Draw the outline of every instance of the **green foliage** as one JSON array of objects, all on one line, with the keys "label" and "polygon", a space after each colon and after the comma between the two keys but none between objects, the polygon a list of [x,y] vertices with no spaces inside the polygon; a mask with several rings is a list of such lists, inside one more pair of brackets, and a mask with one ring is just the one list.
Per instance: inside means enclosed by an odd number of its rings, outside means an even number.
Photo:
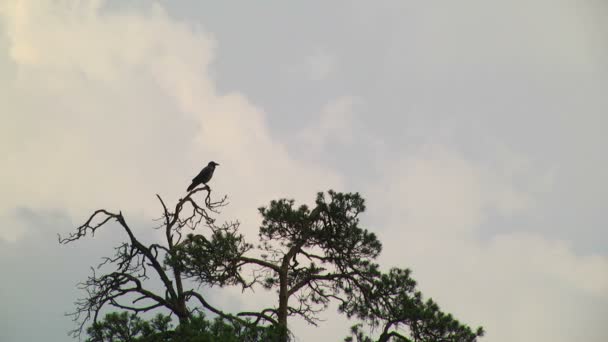
[{"label": "green foliage", "polygon": [[350,331],[351,335],[352,336],[345,337],[344,342],[373,342],[372,338],[366,335],[364,331],[362,331],[362,327],[363,325],[359,323],[352,326]]},{"label": "green foliage", "polygon": [[[324,193],[318,193],[313,211],[306,204],[295,208],[294,201],[284,199],[272,201],[268,207],[261,207],[259,210],[263,218],[259,233],[263,249],[269,252],[276,251],[271,244],[278,241],[283,246],[291,248],[296,247],[294,255],[301,256],[313,262],[305,269],[294,269],[290,273],[294,275],[299,272],[303,274],[317,274],[332,267],[333,280],[340,280],[339,273],[343,275],[355,273],[364,274],[374,273],[377,266],[371,262],[381,253],[382,246],[375,234],[359,226],[359,217],[365,210],[364,199],[357,193],[341,193],[329,190],[327,199]],[[279,261],[280,257],[272,260]]]},{"label": "green foliage", "polygon": [[[93,274],[85,284],[91,297],[82,301],[76,313],[85,317],[83,322],[96,315],[106,305],[139,313],[162,309],[181,319],[175,326],[169,316],[160,314],[147,322],[134,313],[110,313],[87,329],[89,342],[139,342],[276,341],[285,342],[289,340],[288,317],[297,316],[314,325],[319,322],[318,315],[332,301],[339,303],[339,311],[359,321],[352,328],[346,342],[433,342],[442,341],[475,342],[484,333],[482,328],[472,329],[441,310],[432,299],[424,300],[409,269],[394,268],[384,273],[375,261],[383,247],[375,234],[360,226],[359,216],[365,211],[365,200],[357,193],[330,192],[317,194],[314,206],[296,205],[294,200],[286,199],[272,200],[268,206],[258,208],[262,218],[259,234],[258,254],[250,255],[255,246],[246,242],[238,230],[238,221],[218,226],[208,213],[224,205],[224,201],[212,202],[207,195],[204,209],[189,196],[179,201],[174,212],[170,212],[161,200],[164,210],[166,246],[154,244],[147,246],[138,241],[122,215],[99,211],[65,241],[74,241],[98,228],[110,219],[116,219],[128,234],[131,242],[122,244],[115,258],[106,258],[104,263],[117,264],[118,271],[100,276]],[[244,289],[256,287],[278,291],[278,304],[252,312],[228,313],[210,305],[197,289],[186,289],[184,279],[190,279],[197,286],[240,286]],[[143,286],[150,268],[157,272],[165,288],[165,293],[153,293]],[[200,222],[205,222],[207,230],[186,235],[181,229],[197,227]],[[99,212],[109,217],[99,225],[91,227],[90,222]],[[123,295],[138,295],[137,303],[117,302]],[[202,310],[216,314],[218,318],[211,320],[193,313]],[[192,215],[181,213],[187,203],[193,207]],[[139,299],[147,300],[148,305],[140,304]],[[191,300],[197,300],[194,308]]]},{"label": "green foliage", "polygon": [[[462,324],[451,315],[442,312],[437,304],[431,299],[424,301],[421,293],[416,290],[416,283],[410,276],[410,270],[393,268],[387,274],[382,274],[369,282],[361,284],[356,290],[352,291],[350,301],[341,303],[340,310],[346,313],[348,317],[356,317],[368,323],[373,327],[380,327],[380,335],[377,341],[388,341],[392,338],[396,341],[449,341],[474,342],[479,337],[483,336],[484,332],[482,328],[478,328],[474,331],[466,325]],[[345,341],[357,341],[361,342],[372,341],[361,330],[359,325],[355,325],[351,331],[352,336]],[[407,327],[411,340],[397,329]]]},{"label": "green foliage", "polygon": [[160,314],[147,322],[136,315],[125,312],[119,313],[115,312],[106,315],[102,321],[95,323],[87,329],[88,338],[86,342],[215,342],[219,341],[228,342],[263,342],[276,340],[276,332],[271,328],[265,328],[248,325],[229,323],[221,319],[208,320],[204,315],[193,316],[189,321],[174,327],[170,317]]},{"label": "green foliage", "polygon": [[183,242],[175,248],[173,253],[166,256],[165,263],[182,272],[189,277],[197,279],[197,281],[204,284],[224,286],[237,284],[240,280],[238,276],[240,269],[239,259],[246,251],[250,250],[252,246],[244,242],[243,236],[234,231],[222,230],[218,229],[213,232],[210,237],[201,235],[189,234]]},{"label": "green foliage", "polygon": [[159,314],[149,322],[143,320],[135,314],[130,314],[126,312],[117,313],[117,311],[106,315],[102,321],[96,322],[86,330],[89,336],[86,342],[114,342],[123,341],[127,342],[144,341],[155,341],[153,340],[164,341],[159,337],[168,335],[171,328],[170,317]]},{"label": "green foliage", "polygon": [[[359,217],[365,210],[365,202],[358,193],[340,193],[329,190],[327,199],[324,193],[319,193],[312,211],[305,205],[296,207],[293,200],[284,199],[271,202],[269,206],[260,208],[263,219],[259,234],[266,250],[273,252],[270,242],[280,241],[283,246],[300,248],[299,252],[304,253],[304,247],[323,251],[314,255],[313,261],[305,268],[293,268],[288,272],[294,281],[308,278],[331,279],[322,286],[316,283],[311,286],[314,290],[306,298],[309,302],[327,304],[328,297],[340,302],[339,310],[349,317],[356,317],[368,324],[378,332],[377,341],[453,341],[472,342],[484,334],[482,329],[473,330],[442,311],[432,300],[423,301],[421,292],[416,290],[416,282],[412,279],[410,270],[393,268],[387,273],[382,273],[373,261],[381,252],[381,244],[376,235],[360,227]],[[375,340],[360,329],[363,325],[359,324],[353,327],[349,341],[370,342]],[[265,284],[268,288],[277,284],[270,279],[266,279]],[[331,265],[333,271],[327,272]]]}]

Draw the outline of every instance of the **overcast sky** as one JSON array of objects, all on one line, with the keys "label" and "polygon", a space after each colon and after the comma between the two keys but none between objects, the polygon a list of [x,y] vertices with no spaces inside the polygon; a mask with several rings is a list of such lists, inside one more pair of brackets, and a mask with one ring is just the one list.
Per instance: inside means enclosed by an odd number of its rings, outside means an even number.
[{"label": "overcast sky", "polygon": [[[110,229],[79,245],[59,247],[55,235],[68,233],[98,207],[122,211],[139,233],[153,240],[152,219],[160,213],[154,196],[157,192],[171,202],[182,196],[190,180],[210,159],[220,163],[212,182],[215,193],[228,194],[232,202],[220,218],[242,220],[244,233],[254,239],[259,221],[256,208],[275,198],[286,197],[308,204],[319,190],[359,191],[367,200],[366,228],[378,234],[383,243],[382,266],[411,267],[422,291],[462,321],[488,330],[484,341],[606,341],[608,309],[608,152],[608,4],[605,0],[429,1],[170,1],[0,0],[0,342],[69,341],[70,320],[63,315],[81,293],[74,286],[123,236]],[[293,319],[292,326],[300,341],[340,341],[351,324],[330,309],[321,316],[328,320],[315,329]],[[243,298],[239,291],[212,292],[212,302],[234,310],[272,304],[273,296],[261,292]]]}]

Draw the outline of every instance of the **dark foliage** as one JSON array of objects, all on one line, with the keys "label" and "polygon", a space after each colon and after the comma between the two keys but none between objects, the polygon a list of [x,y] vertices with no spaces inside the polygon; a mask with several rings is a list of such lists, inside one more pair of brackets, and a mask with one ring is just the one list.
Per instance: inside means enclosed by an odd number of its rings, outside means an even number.
[{"label": "dark foliage", "polygon": [[[116,248],[116,256],[105,259],[102,265],[113,266],[115,270],[98,275],[94,273],[83,285],[89,296],[77,302],[75,318],[80,324],[78,333],[91,318],[93,325],[88,331],[90,337],[110,335],[121,336],[117,341],[173,341],[179,335],[181,341],[204,341],[212,337],[218,340],[258,341],[262,337],[269,341],[288,341],[291,336],[288,329],[288,317],[297,316],[314,325],[319,324],[318,316],[332,301],[339,303],[339,310],[351,318],[359,320],[345,341],[454,341],[473,342],[484,333],[482,329],[473,330],[442,311],[432,300],[424,300],[408,270],[393,269],[383,274],[375,261],[382,247],[375,234],[360,226],[359,216],[365,211],[364,199],[357,193],[342,193],[331,191],[318,194],[314,206],[296,205],[294,200],[279,199],[259,209],[263,219],[259,232],[259,243],[255,246],[246,242],[238,230],[239,222],[216,225],[211,215],[226,203],[226,198],[212,203],[208,186],[190,193],[170,211],[159,196],[163,209],[160,228],[164,230],[165,244],[144,245],[135,236],[121,213],[98,210],[76,232],[60,241],[66,243],[78,240],[109,222],[116,221],[127,235],[129,240]],[[249,312],[227,313],[209,303],[198,289],[186,288],[187,282],[203,286],[238,286],[245,290],[259,288],[277,291],[277,304]],[[148,322],[138,319],[137,313],[160,309],[178,318],[178,325],[174,328],[164,315]],[[164,286],[164,292],[156,293],[145,288],[151,270]],[[101,322],[97,320],[100,310],[107,306],[129,311],[134,315],[116,314],[108,316]],[[205,205],[199,205],[192,195],[206,189]],[[219,318],[211,322],[196,313],[207,310]],[[199,230],[186,235],[185,229]]]},{"label": "dark foliage", "polygon": [[228,342],[264,342],[276,340],[276,333],[271,328],[262,328],[249,325],[242,325],[229,323],[220,318],[209,320],[203,314],[195,315],[186,323],[174,326],[170,317],[160,314],[148,321],[144,320],[135,314],[130,314],[126,312],[107,314],[102,321],[95,323],[87,329],[88,338],[86,342],[215,342],[219,341]]}]

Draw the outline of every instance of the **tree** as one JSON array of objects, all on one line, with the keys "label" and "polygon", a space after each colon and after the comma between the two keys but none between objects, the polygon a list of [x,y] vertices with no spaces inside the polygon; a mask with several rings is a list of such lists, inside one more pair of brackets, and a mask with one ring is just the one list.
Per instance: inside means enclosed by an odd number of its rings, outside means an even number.
[{"label": "tree", "polygon": [[[198,301],[198,306],[225,318],[244,324],[248,322],[222,312],[209,304],[201,294],[192,287],[188,288],[184,282],[185,278],[180,269],[163,261],[176,254],[186,229],[195,229],[200,226],[205,226],[210,236],[205,240],[209,249],[217,252],[211,254],[218,262],[209,267],[213,269],[213,273],[204,284],[228,285],[231,280],[222,277],[223,270],[230,268],[234,257],[230,256],[228,251],[241,253],[240,249],[250,248],[237,232],[238,222],[229,222],[218,226],[210,215],[217,214],[219,209],[227,204],[226,196],[218,201],[211,201],[211,189],[206,186],[190,192],[170,210],[159,195],[156,195],[162,207],[161,225],[157,228],[163,232],[163,241],[146,245],[138,239],[121,212],[116,213],[103,209],[96,210],[86,221],[67,237],[59,237],[59,242],[63,244],[72,243],[96,232],[103,227],[116,223],[126,235],[127,240],[116,247],[113,257],[105,257],[96,269],[92,267],[92,275],[85,281],[80,284],[80,288],[86,291],[86,297],[76,301],[76,310],[70,314],[78,325],[70,334],[79,337],[88,321],[97,322],[101,310],[107,306],[136,313],[146,312],[162,308],[179,319],[180,324],[186,324],[193,316],[194,310],[187,305],[193,300]],[[159,281],[163,288],[162,292],[155,292],[148,286],[155,280]],[[207,194],[202,205],[195,198],[196,194],[205,190]],[[104,271],[99,275],[99,268]]]},{"label": "tree", "polygon": [[[179,327],[189,326],[199,311],[205,310],[218,316],[224,322],[239,328],[256,329],[270,326],[277,341],[289,341],[288,318],[297,315],[315,326],[318,322],[318,313],[326,308],[332,300],[338,302],[340,312],[362,321],[351,330],[358,341],[372,341],[361,329],[364,323],[374,328],[381,327],[378,341],[388,341],[392,338],[404,341],[474,341],[484,332],[480,329],[475,332],[444,313],[431,301],[423,301],[408,270],[392,270],[384,275],[374,260],[381,252],[381,244],[375,235],[360,226],[359,216],[365,211],[364,199],[357,193],[338,193],[330,190],[327,194],[319,193],[312,209],[305,205],[296,206],[294,200],[280,199],[258,209],[263,219],[256,248],[238,233],[239,222],[229,222],[218,226],[210,215],[226,204],[226,198],[212,203],[210,187],[206,186],[188,193],[171,212],[158,194],[163,211],[161,227],[164,233],[164,244],[143,245],[135,236],[121,213],[116,214],[102,209],[93,213],[86,222],[67,238],[59,238],[62,243],[73,242],[115,220],[128,236],[128,241],[117,247],[114,257],[104,259],[102,265],[116,267],[113,271],[98,276],[95,272],[82,284],[89,296],[76,302],[75,320],[81,324],[73,333],[79,333],[90,319],[96,322],[101,309],[106,306],[138,313],[162,308],[179,319]],[[206,286],[240,286],[244,289],[260,287],[277,292],[277,304],[252,312],[227,313],[208,303],[202,293],[184,285],[191,282]],[[164,293],[154,293],[143,284],[150,281],[149,273],[154,273],[164,287]],[[205,205],[198,205],[194,195],[200,191],[206,191]],[[197,233],[186,234],[185,228],[197,229]]]},{"label": "tree", "polygon": [[91,325],[87,330],[88,337],[87,342],[116,342],[120,341],[131,342],[213,342],[272,341],[275,337],[272,329],[264,328],[253,328],[241,325],[228,323],[217,316],[214,320],[209,320],[202,314],[195,315],[187,323],[174,327],[170,316],[159,314],[152,319],[147,321],[133,313],[124,312],[120,313],[113,312],[106,315],[104,319]]},{"label": "tree", "polygon": [[[370,282],[363,284],[349,302],[345,303],[340,309],[350,317],[354,316],[366,322],[373,328],[379,328],[380,334],[376,341],[385,342],[392,338],[396,341],[408,342],[413,341],[423,341],[446,342],[450,341],[469,342],[476,341],[477,337],[483,336],[484,332],[481,327],[475,331],[459,322],[450,315],[442,312],[434,301],[430,299],[423,301],[421,292],[415,290],[416,283],[410,276],[411,270],[394,268],[387,273],[381,274]],[[371,342],[371,338],[362,331],[360,323],[351,328],[352,336],[344,341]],[[399,327],[407,327],[409,331],[409,337],[400,331]]]},{"label": "tree", "polygon": [[[356,287],[358,282],[369,282],[377,273],[377,266],[370,261],[380,253],[381,245],[375,235],[359,227],[359,214],[365,210],[363,199],[357,194],[345,194],[329,191],[329,202],[321,192],[317,198],[315,208],[311,211],[305,204],[296,208],[293,200],[284,200],[272,201],[268,207],[259,208],[263,220],[259,235],[261,243],[258,248],[263,252],[258,258],[247,255],[248,249],[242,249],[243,253],[238,256],[239,263],[230,270],[235,272],[227,276],[239,279],[246,277],[238,271],[245,265],[254,265],[260,267],[246,286],[258,285],[268,289],[276,289],[278,293],[278,308],[264,308],[261,312],[249,313],[240,313],[241,316],[253,316],[260,320],[279,326],[283,333],[281,340],[287,340],[287,321],[289,316],[297,315],[314,325],[317,321],[316,314],[327,307],[331,299],[347,301],[346,297],[341,296],[346,288]],[[183,273],[201,282],[205,282],[212,271],[208,262],[209,254],[205,241],[196,236],[189,236],[176,255],[174,262]],[[289,303],[291,298],[295,298],[295,305]]]},{"label": "tree", "polygon": [[106,315],[102,321],[95,322],[87,330],[89,337],[86,342],[127,341],[125,342],[149,340],[156,339],[161,342],[164,336],[168,334],[171,329],[171,319],[170,317],[159,314],[149,322],[144,320],[133,313],[130,314],[126,312],[118,313],[113,312]]}]

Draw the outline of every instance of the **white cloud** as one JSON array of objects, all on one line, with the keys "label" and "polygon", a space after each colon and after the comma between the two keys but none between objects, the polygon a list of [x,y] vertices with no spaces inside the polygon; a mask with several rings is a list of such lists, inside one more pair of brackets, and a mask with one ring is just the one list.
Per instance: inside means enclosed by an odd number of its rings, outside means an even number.
[{"label": "white cloud", "polygon": [[[409,158],[393,164],[387,162],[389,171],[381,186],[371,191],[370,208],[380,211],[375,216],[390,213],[386,220],[387,227],[379,234],[385,246],[380,264],[411,267],[424,293],[435,298],[442,307],[463,321],[473,325],[483,325],[488,332],[487,341],[570,341],[585,336],[588,341],[600,341],[602,327],[593,320],[593,308],[607,307],[608,301],[608,259],[603,255],[577,255],[567,243],[550,239],[536,234],[510,233],[495,234],[488,240],[481,238],[480,229],[488,224],[491,213],[512,216],[533,209],[535,190],[515,187],[512,179],[490,165],[483,165],[467,160],[452,149],[434,146],[421,148]],[[593,325],[571,325],[570,321],[584,321],[580,311]],[[592,308],[584,298],[595,298],[596,304]],[[533,171],[527,169],[528,177],[535,178]]]},{"label": "white cloud", "polygon": [[76,221],[98,206],[121,209],[128,213],[153,217],[159,212],[153,196],[155,191],[174,199],[181,194],[189,181],[207,161],[213,159],[221,164],[213,181],[214,189],[232,197],[227,217],[238,217],[246,223],[245,230],[253,234],[258,217],[255,208],[278,196],[313,198],[316,191],[340,186],[342,177],[320,166],[303,163],[290,156],[284,146],[270,137],[264,112],[238,93],[218,94],[208,72],[216,43],[209,34],[174,21],[158,5],[142,12],[133,10],[117,13],[99,10],[103,2],[69,1],[12,1],[4,5],[2,11],[10,45],[10,54],[18,75],[18,79],[3,79],[10,91],[2,99],[12,115],[3,117],[2,153],[9,155],[10,164],[2,170],[1,188],[4,195],[0,210],[6,213],[16,206],[66,208]]},{"label": "white cloud", "polygon": [[526,210],[533,204],[528,192],[512,187],[509,179],[486,166],[474,165],[443,146],[423,146],[409,156],[396,162],[386,161],[382,163],[385,173],[384,180],[376,190],[372,189],[373,200],[383,203],[387,198],[400,209],[391,211],[390,219],[396,222],[401,222],[408,231],[422,231],[429,233],[456,235],[469,234],[488,216],[488,209],[495,209],[500,212],[512,214]]}]

